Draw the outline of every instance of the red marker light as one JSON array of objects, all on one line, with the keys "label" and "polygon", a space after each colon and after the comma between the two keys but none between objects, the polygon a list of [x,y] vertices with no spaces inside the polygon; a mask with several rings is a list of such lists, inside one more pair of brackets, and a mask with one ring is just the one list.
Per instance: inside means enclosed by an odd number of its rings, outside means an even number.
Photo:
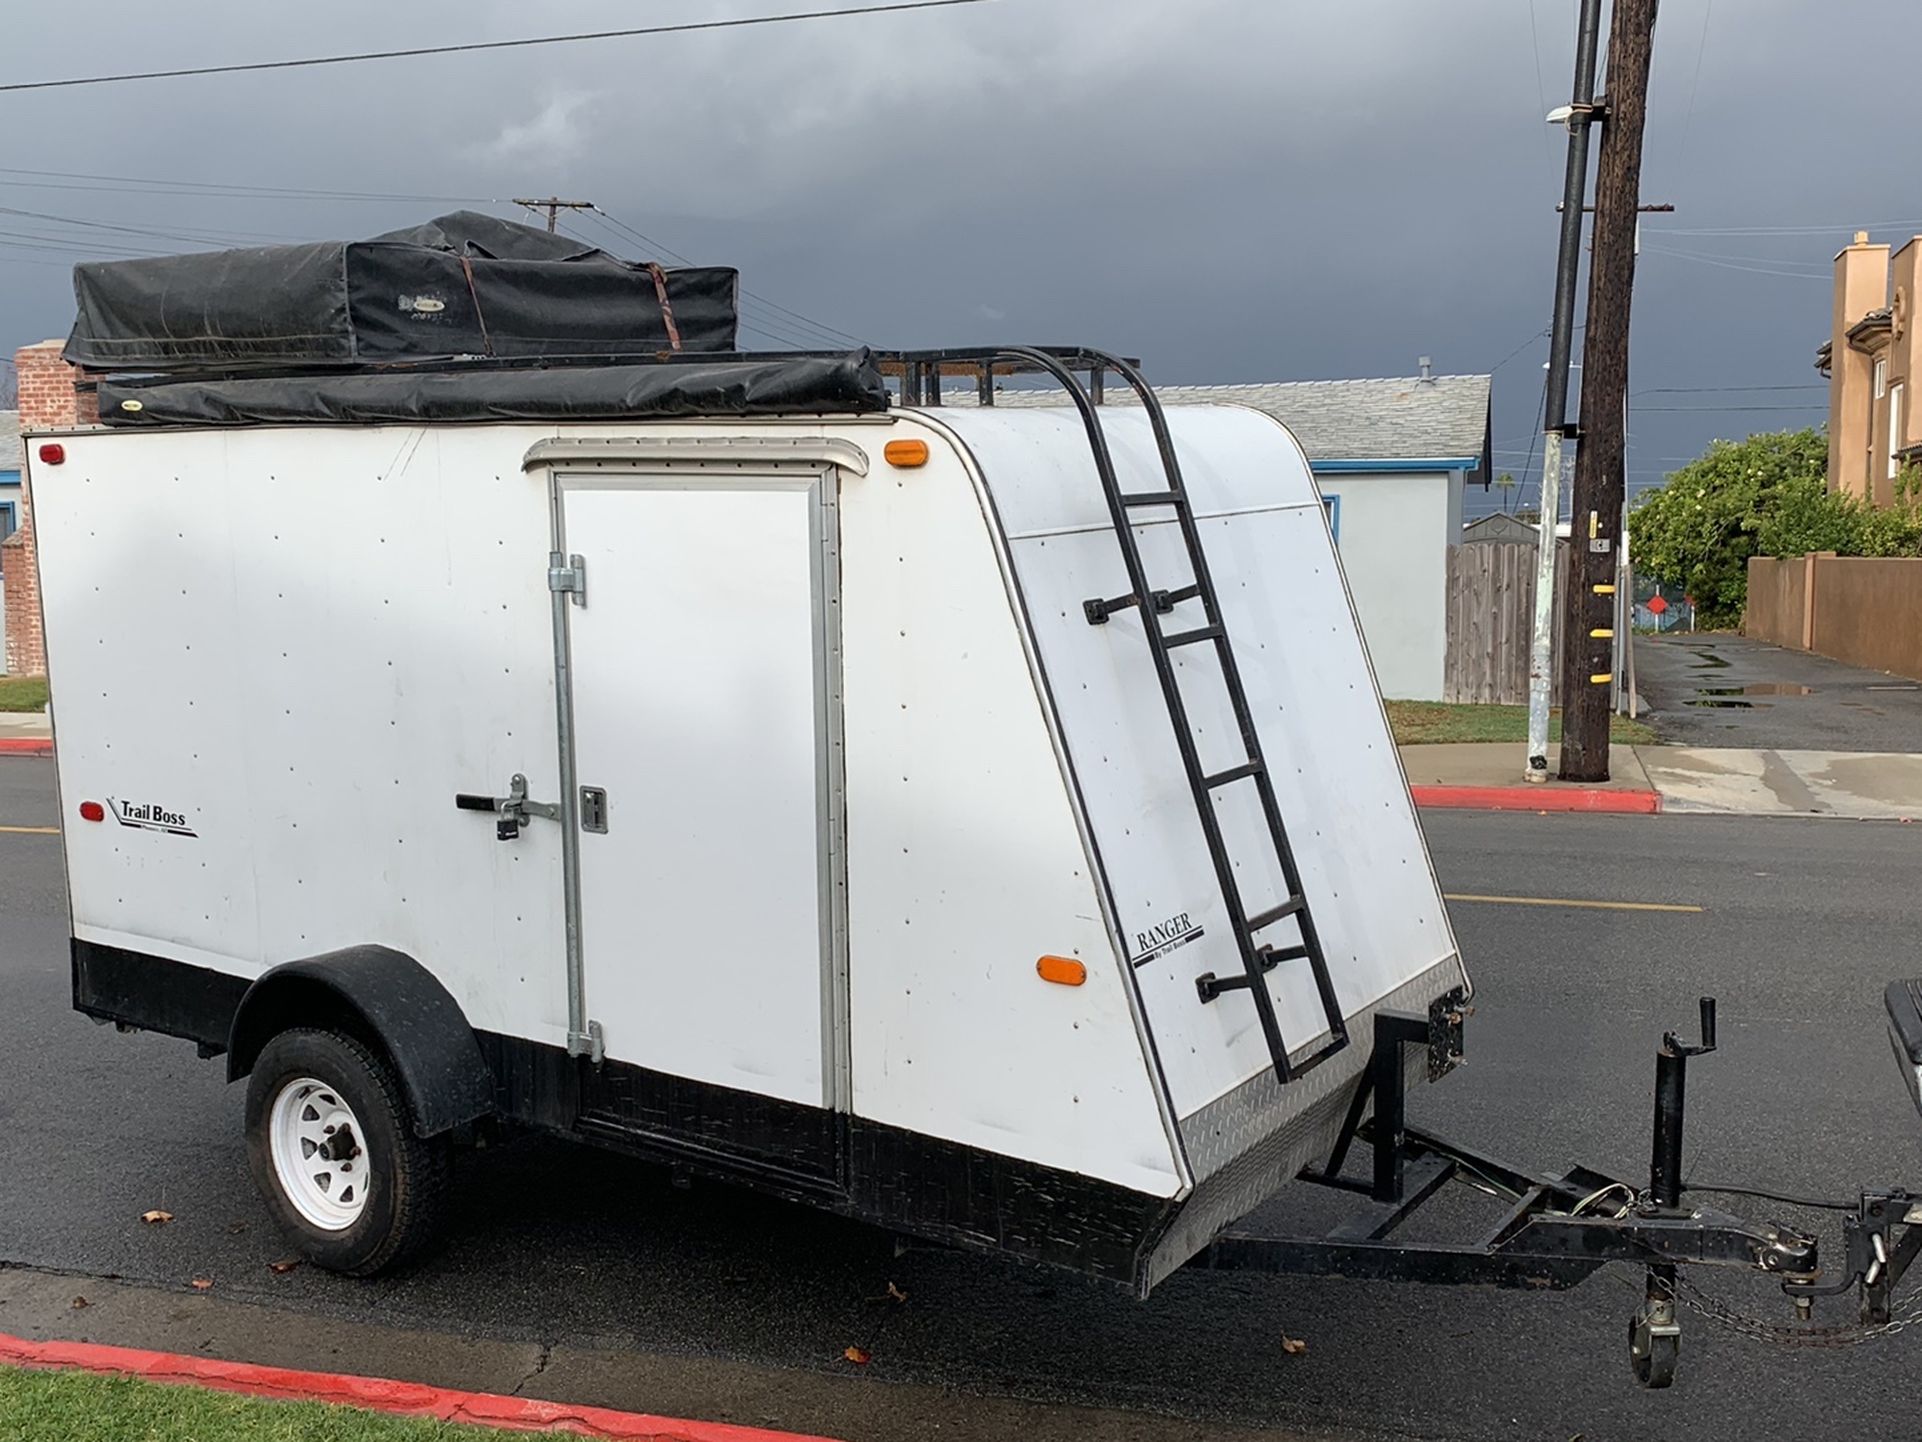
[{"label": "red marker light", "polygon": [[64,463],[66,457],[64,446],[58,443],[43,443],[38,450],[38,456],[41,462],[48,465],[59,465]]},{"label": "red marker light", "polygon": [[78,809],[81,819],[90,822],[100,822],[104,820],[106,815],[105,809],[99,802],[89,800],[81,803]]}]

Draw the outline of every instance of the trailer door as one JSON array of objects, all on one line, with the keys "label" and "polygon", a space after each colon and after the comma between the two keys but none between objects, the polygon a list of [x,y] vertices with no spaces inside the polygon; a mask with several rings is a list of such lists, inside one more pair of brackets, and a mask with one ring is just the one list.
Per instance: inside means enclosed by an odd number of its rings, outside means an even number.
[{"label": "trailer door", "polygon": [[831,779],[831,652],[827,605],[832,570],[831,471],[749,476],[665,467],[658,474],[560,474],[555,480],[557,551],[577,562],[583,589],[561,605],[560,683],[571,698],[580,956],[587,1016],[598,1026],[608,1060],[816,1108],[836,1103],[840,968],[833,924],[836,788]]}]

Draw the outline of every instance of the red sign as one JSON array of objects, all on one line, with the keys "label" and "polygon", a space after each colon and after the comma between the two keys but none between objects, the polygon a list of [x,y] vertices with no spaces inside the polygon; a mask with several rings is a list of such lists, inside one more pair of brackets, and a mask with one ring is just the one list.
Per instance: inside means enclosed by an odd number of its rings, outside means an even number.
[{"label": "red sign", "polygon": [[1656,616],[1662,615],[1668,608],[1668,602],[1658,593],[1651,598],[1647,605],[1647,609]]}]

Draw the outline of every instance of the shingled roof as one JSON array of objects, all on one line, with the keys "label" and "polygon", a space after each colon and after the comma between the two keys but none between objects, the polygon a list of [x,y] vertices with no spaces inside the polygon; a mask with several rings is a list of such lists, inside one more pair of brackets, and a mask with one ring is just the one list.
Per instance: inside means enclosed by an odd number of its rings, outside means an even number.
[{"label": "shingled roof", "polygon": [[20,439],[20,419],[18,410],[0,410],[0,471],[17,471],[22,469],[24,452]]},{"label": "shingled roof", "polygon": [[[1492,378],[1487,375],[1448,376],[1197,386],[1159,386],[1156,393],[1167,404],[1239,404],[1263,411],[1282,421],[1295,434],[1311,462],[1360,462],[1451,459],[1480,462],[1487,443]],[[1059,390],[998,390],[996,405],[1063,405]],[[972,387],[947,389],[943,398],[947,404],[974,404]],[[1105,390],[1106,403],[1131,402],[1127,389],[1111,378]]]}]

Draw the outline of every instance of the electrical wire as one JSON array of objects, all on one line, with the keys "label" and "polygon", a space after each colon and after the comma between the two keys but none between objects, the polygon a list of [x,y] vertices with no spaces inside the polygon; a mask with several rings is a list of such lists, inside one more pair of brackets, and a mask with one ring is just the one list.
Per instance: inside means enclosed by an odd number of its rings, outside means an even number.
[{"label": "electrical wire", "polygon": [[248,62],[46,80],[0,83],[0,93],[68,88],[135,81],[285,70],[384,60],[515,49],[570,43],[732,29],[775,24],[907,12],[989,3],[985,0],[896,0],[892,3],[676,23],[650,26],[494,41],[480,41],[272,61]]},{"label": "electrical wire", "polygon": [[[768,328],[773,324],[762,317],[752,317],[742,314],[737,320],[742,329],[751,330],[788,349],[805,351],[819,348],[819,343],[790,333],[780,328]],[[557,230],[587,245],[598,245],[595,240],[581,233],[569,224],[556,218]]]},{"label": "electrical wire", "polygon": [[1690,1183],[1683,1186],[1681,1191],[1739,1196],[1772,1201],[1814,1209],[1854,1213],[1860,1208],[1858,1203],[1806,1198],[1766,1189]]},{"label": "electrical wire", "polygon": [[[498,197],[434,195],[250,185],[236,182],[204,182],[154,177],[129,177],[104,174],[0,167],[0,185],[29,189],[52,189],[141,194],[185,195],[213,198],[260,200],[414,202],[478,205],[502,204]],[[5,179],[10,176],[34,178],[29,180]]]},{"label": "electrical wire", "polygon": [[[803,325],[822,336],[828,346],[835,349],[867,344],[863,339],[793,310],[742,286],[741,293],[744,300],[752,301]],[[682,264],[693,265],[698,263],[610,214],[597,205],[590,208],[589,214],[603,221],[612,231]]]}]

